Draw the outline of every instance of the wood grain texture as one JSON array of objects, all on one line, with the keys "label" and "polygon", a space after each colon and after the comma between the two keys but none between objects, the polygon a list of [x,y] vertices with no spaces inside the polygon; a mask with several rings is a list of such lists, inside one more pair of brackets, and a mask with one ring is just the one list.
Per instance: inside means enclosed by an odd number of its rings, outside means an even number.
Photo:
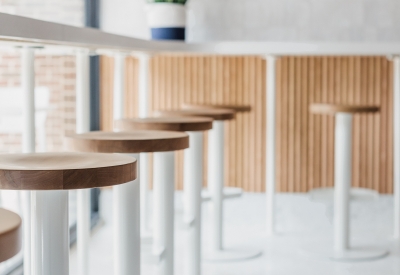
[{"label": "wood grain texture", "polygon": [[65,137],[65,145],[70,150],[78,152],[89,152],[112,153],[136,153],[159,152],[183,150],[189,147],[189,138],[186,133],[167,131],[160,131],[138,130],[137,131],[121,132],[91,131],[87,133],[70,135]]},{"label": "wood grain texture", "polygon": [[123,131],[142,130],[153,130],[176,131],[184,132],[187,131],[204,131],[212,129],[212,125],[213,119],[205,117],[200,117],[178,116],[177,117],[171,116],[158,116],[160,117],[138,118],[123,119],[115,121],[116,129]]},{"label": "wood grain texture", "polygon": [[[236,112],[250,112],[251,110],[251,106],[249,105],[239,105],[219,104],[203,104],[189,103],[185,102],[183,105],[183,108],[196,109],[210,108],[215,109],[230,109],[235,111]],[[240,82],[238,85],[240,87],[242,86]]]},{"label": "wood grain texture", "polygon": [[374,113],[379,111],[379,107],[378,106],[356,105],[348,105],[336,104],[316,103],[311,103],[309,109],[311,113],[320,114],[328,114],[333,115],[337,113]]},{"label": "wood grain texture", "polygon": [[[314,115],[309,112],[309,105],[314,102],[349,105],[369,105],[380,106],[379,113],[354,115],[353,132],[353,186],[372,188],[382,193],[391,193],[393,189],[393,157],[392,96],[393,90],[392,63],[383,57],[303,57],[281,57],[277,62],[277,189],[281,192],[305,192],[313,188],[333,185],[334,117]],[[224,56],[171,56],[162,55],[153,57],[150,66],[150,110],[181,108],[184,103],[221,105],[249,105],[253,109],[247,113],[237,113],[236,119],[225,122],[225,175],[226,185],[241,187],[246,191],[259,192],[265,191],[265,86],[265,61],[257,56],[238,57]],[[102,129],[111,130],[112,120],[112,58],[102,57],[101,63],[102,81],[101,95],[102,101]],[[127,88],[126,117],[137,117],[137,59],[127,58]],[[178,153],[176,169],[178,175],[182,174],[183,164],[182,154]],[[182,188],[181,176],[175,187]]]},{"label": "wood grain texture", "polygon": [[235,111],[233,110],[227,109],[223,109],[201,108],[203,109],[197,108],[192,108],[188,107],[184,109],[170,109],[166,110],[160,109],[153,111],[154,115],[159,116],[185,116],[206,117],[211,118],[214,120],[231,120],[235,118]]},{"label": "wood grain texture", "polygon": [[75,153],[34,153],[30,154],[0,154],[0,189],[17,190],[59,190],[80,189],[110,186],[129,182],[136,179],[137,173],[136,160],[130,156],[111,154]]},{"label": "wood grain texture", "polygon": [[21,250],[22,244],[22,221],[18,214],[2,208],[0,208],[0,262],[6,261],[17,254]]}]

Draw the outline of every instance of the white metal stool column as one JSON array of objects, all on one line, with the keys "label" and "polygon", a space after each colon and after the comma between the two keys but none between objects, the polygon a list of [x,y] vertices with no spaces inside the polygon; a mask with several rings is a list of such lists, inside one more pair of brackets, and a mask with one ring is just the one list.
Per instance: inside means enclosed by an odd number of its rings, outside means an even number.
[{"label": "white metal stool column", "polygon": [[[147,243],[151,243],[152,235],[151,237],[150,222],[150,212],[149,189],[149,181],[148,177],[149,171],[149,156],[147,153],[143,153],[140,155],[141,161],[140,169],[141,185],[141,234],[142,242]],[[147,53],[140,53],[136,55],[139,60],[139,97],[137,106],[139,110],[139,117],[144,118],[148,117],[149,97],[149,91],[148,87],[149,79],[149,66],[151,55]]]},{"label": "white metal stool column", "polygon": [[[206,108],[217,109],[229,109],[235,111],[236,114],[241,113],[250,112],[252,108],[251,107],[250,105],[237,105],[215,104],[201,104],[189,103],[185,103],[182,108],[189,109],[202,109]],[[242,188],[234,187],[224,187],[223,192],[223,199],[231,199],[238,198],[242,196],[243,192]],[[203,201],[207,201],[211,200],[211,196],[209,190],[203,190],[202,195],[202,199]]]},{"label": "white metal stool column", "polygon": [[266,117],[266,167],[266,232],[267,236],[273,236],[275,229],[275,203],[276,181],[276,156],[275,152],[276,142],[276,65],[277,57],[273,56],[266,56],[267,67],[266,74],[266,80],[267,84],[266,91],[266,104],[267,108]]},{"label": "white metal stool column", "polygon": [[209,131],[208,138],[209,147],[208,148],[208,186],[211,196],[212,216],[213,214],[212,223],[213,221],[211,247],[204,255],[204,259],[211,261],[221,261],[219,262],[242,260],[254,258],[261,255],[261,251],[243,248],[231,249],[226,249],[223,245],[223,202],[224,174],[224,121],[233,119],[235,116],[235,111],[227,109],[220,109],[204,108],[205,109],[194,108],[190,109],[187,108],[178,110],[158,110],[154,113],[158,115],[168,115],[208,117],[214,119],[213,124],[213,128]]},{"label": "white metal stool column", "polygon": [[352,106],[328,104],[312,104],[309,110],[313,113],[335,115],[336,120],[335,125],[335,170],[334,174],[335,178],[334,195],[334,247],[331,251],[319,253],[328,257],[333,260],[342,261],[362,261],[375,259],[383,257],[387,255],[388,251],[380,249],[363,248],[359,249],[351,249],[349,231],[349,210],[350,192],[352,173],[352,122],[354,113],[368,113],[378,112],[379,108],[375,106]]},{"label": "white metal stool column", "polygon": [[[22,67],[21,76],[21,83],[24,96],[23,117],[23,124],[24,122],[22,137],[22,152],[27,153],[31,153],[35,152],[35,106],[34,97],[35,82],[34,59],[34,49],[29,47],[24,47],[22,50],[21,63]],[[31,261],[31,245],[32,241],[31,226],[31,191],[21,191],[23,219],[23,243],[24,255],[23,257],[24,275],[31,275],[32,266]]]},{"label": "white metal stool column", "polygon": [[33,190],[32,209],[33,257],[34,261],[32,273],[36,275],[69,275],[69,234],[68,211],[68,190],[75,189],[100,187],[124,183],[136,179],[136,159],[129,157],[106,154],[38,153],[34,154],[4,154],[0,156],[0,173],[6,176],[0,177],[0,183],[3,189]]},{"label": "white metal stool column", "polygon": [[117,128],[124,131],[141,130],[153,130],[184,131],[189,135],[190,141],[190,147],[184,151],[184,221],[187,231],[185,235],[185,257],[183,258],[184,264],[184,274],[191,275],[201,275],[201,193],[203,181],[203,132],[212,129],[212,119],[204,117],[164,116],[159,117],[153,117],[134,119],[123,119],[116,122]]},{"label": "white metal stool column", "polygon": [[[82,133],[90,131],[90,91],[89,76],[90,72],[89,65],[89,52],[86,50],[80,50],[76,56],[76,133]],[[89,275],[89,265],[90,267],[89,256],[90,232],[90,189],[81,189],[77,191],[77,260],[78,262],[77,267],[78,275]]]},{"label": "white metal stool column", "polygon": [[395,56],[393,59],[393,117],[393,145],[394,149],[393,156],[393,166],[396,169],[393,169],[394,193],[394,239],[400,239],[400,169],[398,169],[400,164],[400,56]]},{"label": "white metal stool column", "polygon": [[[153,241],[154,251],[158,259],[160,270],[157,274],[166,275],[173,275],[173,236],[174,232],[173,228],[174,180],[174,151],[189,148],[189,138],[187,134],[178,132],[160,131],[103,132],[94,131],[83,134],[71,135],[66,138],[66,144],[69,149],[81,152],[99,152],[136,154],[146,152],[155,152],[154,175],[154,188],[156,206],[155,211],[154,243]],[[116,231],[115,236],[115,274],[122,275],[140,275],[140,213],[138,196],[139,190],[139,184],[136,180],[135,192],[130,189],[131,183],[124,188],[113,189],[115,193],[113,198]]]}]

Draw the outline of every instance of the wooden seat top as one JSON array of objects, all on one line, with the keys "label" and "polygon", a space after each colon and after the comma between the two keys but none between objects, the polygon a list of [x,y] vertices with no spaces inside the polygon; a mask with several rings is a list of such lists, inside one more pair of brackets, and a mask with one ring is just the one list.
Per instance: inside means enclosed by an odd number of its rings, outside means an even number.
[{"label": "wooden seat top", "polygon": [[136,159],[130,156],[113,154],[75,153],[43,153],[21,154],[0,154],[0,189],[19,190],[59,190],[80,189],[100,187],[116,185],[129,182],[136,179],[137,175]]},{"label": "wooden seat top", "polygon": [[250,105],[246,105],[226,104],[219,104],[193,103],[184,103],[183,108],[186,109],[201,109],[205,108],[218,109],[230,109],[235,111],[236,112],[250,112],[252,108]]},{"label": "wooden seat top", "polygon": [[21,231],[21,227],[22,223],[21,219],[19,215],[6,209],[0,208],[0,262],[7,260],[16,255],[21,249],[22,244]]},{"label": "wooden seat top", "polygon": [[203,117],[176,116],[161,116],[159,117],[139,118],[125,119],[117,120],[115,125],[118,129],[122,131],[141,130],[156,130],[179,131],[204,131],[212,129],[212,124],[213,120],[211,118]]},{"label": "wooden seat top", "polygon": [[109,132],[97,131],[80,134],[76,134],[65,137],[65,143],[68,149],[75,151],[86,152],[120,153],[133,153],[154,152],[175,151],[185,149],[189,147],[189,138],[187,134],[182,132],[162,131],[136,130],[138,131],[120,132]]},{"label": "wooden seat top", "polygon": [[311,113],[322,114],[328,114],[333,115],[337,113],[370,113],[379,112],[380,109],[379,106],[369,105],[350,105],[334,104],[318,103],[314,103],[310,105],[309,109]]},{"label": "wooden seat top", "polygon": [[165,110],[158,110],[153,113],[157,116],[187,116],[206,117],[210,118],[214,120],[230,120],[235,118],[235,111],[233,110],[227,109],[205,108],[198,108],[194,109],[187,109]]}]

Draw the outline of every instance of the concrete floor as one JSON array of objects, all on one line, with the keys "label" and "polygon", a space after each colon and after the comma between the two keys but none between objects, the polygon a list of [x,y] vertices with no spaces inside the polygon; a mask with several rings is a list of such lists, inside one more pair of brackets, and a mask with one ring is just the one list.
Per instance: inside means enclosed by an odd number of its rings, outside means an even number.
[{"label": "concrete floor", "polygon": [[[265,218],[265,194],[257,194],[247,193],[241,198],[227,201],[225,205],[225,243],[227,248],[236,249],[258,249],[263,251],[262,257],[248,261],[224,263],[214,263],[202,262],[203,274],[210,275],[258,275],[265,274],[274,275],[305,274],[309,275],[352,274],[367,275],[371,274],[400,275],[400,251],[398,243],[391,238],[393,221],[392,196],[381,196],[375,201],[358,201],[352,203],[351,219],[352,245],[357,246],[376,246],[386,248],[390,251],[390,255],[380,260],[352,263],[336,262],[323,258],[316,258],[305,254],[304,250],[315,245],[329,249],[332,243],[332,204],[311,202],[306,194],[279,194],[277,198],[277,236],[268,239],[264,234]],[[101,210],[104,223],[93,232],[90,249],[90,260],[91,275],[108,275],[113,274],[112,214],[112,190],[105,190],[101,196]],[[176,274],[182,274],[182,269],[184,262],[184,239],[185,233],[181,224],[181,194],[177,191],[176,200],[176,256],[175,260]],[[205,202],[203,209],[203,245],[205,253],[210,243],[210,217],[209,208]],[[76,274],[76,252],[74,247],[71,251],[71,274]],[[152,265],[142,263],[142,274],[151,275],[155,270]]]}]

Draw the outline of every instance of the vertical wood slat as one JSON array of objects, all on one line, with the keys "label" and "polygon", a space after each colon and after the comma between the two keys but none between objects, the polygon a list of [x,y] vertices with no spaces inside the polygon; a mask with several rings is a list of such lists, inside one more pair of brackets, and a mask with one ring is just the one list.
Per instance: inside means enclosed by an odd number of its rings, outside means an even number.
[{"label": "vertical wood slat", "polygon": [[[382,110],[379,114],[355,115],[353,130],[353,186],[371,188],[383,193],[391,193],[393,189],[392,171],[393,167],[392,90],[392,63],[382,57],[322,57],[281,57],[277,64],[277,184],[277,190],[284,192],[305,192],[313,188],[333,185],[333,170],[334,120],[331,118],[309,114],[308,107],[311,102],[321,102],[351,104],[379,104]],[[226,171],[226,185],[242,187],[247,191],[260,192],[265,191],[265,67],[265,61],[255,56],[242,57],[218,56],[175,56],[162,55],[153,57],[150,66],[150,111],[159,108],[177,108],[184,102],[203,103],[244,103],[253,105],[252,113],[240,114],[236,120],[228,123],[226,130]],[[101,125],[103,130],[112,130],[112,120],[113,59],[109,57],[101,57]],[[137,113],[138,61],[133,58],[128,58],[126,68],[126,116],[135,117]],[[177,159],[177,188],[182,188],[183,153],[179,151]]]}]

